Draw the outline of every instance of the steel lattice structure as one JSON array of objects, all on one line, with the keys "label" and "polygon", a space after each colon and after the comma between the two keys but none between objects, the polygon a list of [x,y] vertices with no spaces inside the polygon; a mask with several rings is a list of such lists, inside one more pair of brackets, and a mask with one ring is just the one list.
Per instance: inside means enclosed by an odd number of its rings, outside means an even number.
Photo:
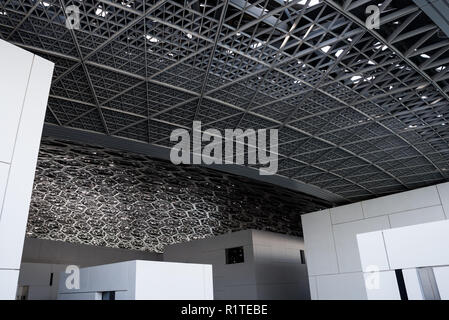
[{"label": "steel lattice structure", "polygon": [[[100,0],[0,0],[0,37],[55,62],[56,65],[45,122],[169,147],[170,132],[177,127],[190,129],[193,120],[202,120],[204,128],[279,128],[280,175],[320,187],[351,201],[410,189],[447,180],[449,176],[449,39],[413,1],[322,0],[158,0]],[[79,30],[67,30],[65,10],[70,4],[80,7],[81,23]],[[373,4],[381,10],[380,29],[369,30],[365,25],[366,7]]]}]

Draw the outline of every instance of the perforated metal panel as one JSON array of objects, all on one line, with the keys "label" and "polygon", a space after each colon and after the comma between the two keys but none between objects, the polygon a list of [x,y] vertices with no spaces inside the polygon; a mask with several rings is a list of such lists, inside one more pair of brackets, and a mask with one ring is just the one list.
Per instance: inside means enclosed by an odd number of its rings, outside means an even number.
[{"label": "perforated metal panel", "polygon": [[330,207],[328,202],[293,191],[268,184],[258,183],[254,180],[197,166],[178,166],[166,161],[157,160],[146,156],[100,147],[44,138],[40,150],[27,228],[27,236],[36,238],[119,248],[162,252],[166,245],[204,238],[241,230],[256,229],[302,237],[301,214]]}]

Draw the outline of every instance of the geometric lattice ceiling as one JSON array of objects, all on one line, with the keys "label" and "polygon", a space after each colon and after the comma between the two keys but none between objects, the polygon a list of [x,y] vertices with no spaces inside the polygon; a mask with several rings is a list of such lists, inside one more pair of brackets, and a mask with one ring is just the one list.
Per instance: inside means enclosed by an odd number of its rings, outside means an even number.
[{"label": "geometric lattice ceiling", "polygon": [[[289,0],[195,0],[191,1],[155,0],[90,1],[86,0],[0,0],[0,37],[56,63],[45,122],[165,146],[170,146],[169,133],[177,127],[190,128],[193,120],[201,120],[204,128],[278,128],[280,161],[278,174],[320,187],[351,201],[409,189],[446,180],[449,175],[449,39],[413,1]],[[380,30],[369,30],[364,26],[366,6],[376,4],[382,12]],[[81,22],[79,31],[65,28],[65,7],[79,5]]]}]

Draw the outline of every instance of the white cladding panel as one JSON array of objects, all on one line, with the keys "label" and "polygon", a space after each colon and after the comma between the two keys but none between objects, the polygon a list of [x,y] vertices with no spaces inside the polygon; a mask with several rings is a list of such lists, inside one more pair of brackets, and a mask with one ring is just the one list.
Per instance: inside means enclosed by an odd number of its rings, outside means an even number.
[{"label": "white cladding panel", "polygon": [[378,278],[374,280],[379,282],[376,285],[368,286],[366,288],[368,300],[400,300],[400,296],[395,273],[394,271],[382,271],[375,274],[364,273],[365,282],[369,282],[373,276]]},{"label": "white cladding panel", "polygon": [[390,215],[389,217],[391,225],[391,228],[395,228],[435,221],[444,220],[445,216],[441,205],[429,207],[412,210],[394,214]]},{"label": "white cladding panel", "polygon": [[329,210],[323,210],[314,213],[306,214],[301,216],[305,242],[305,253],[309,275],[328,274],[338,273],[338,267],[337,260],[332,232],[332,225]]},{"label": "white cladding panel", "polygon": [[355,203],[347,205],[331,208],[330,211],[332,223],[335,224],[349,222],[363,219],[364,217],[361,204],[360,202],[356,203]]},{"label": "white cladding panel", "polygon": [[410,210],[438,205],[441,203],[435,186],[427,187],[409,191],[369,200],[362,201],[363,210],[366,218],[377,216]]},{"label": "white cladding panel", "polygon": [[363,275],[362,271],[357,273],[346,273],[331,275],[316,276],[318,296],[320,300],[366,300],[367,298]]},{"label": "white cladding panel", "polygon": [[40,142],[50,86],[54,64],[39,57],[35,56],[29,79],[26,96],[24,102],[16,139],[7,186],[4,198],[2,212],[0,219],[0,268],[9,269],[20,269],[20,264],[32,190]]},{"label": "white cladding panel", "polygon": [[340,271],[341,272],[351,272],[362,271],[360,258],[357,241],[357,234],[362,233],[386,229],[389,228],[389,224],[388,217],[382,216],[383,217],[378,217],[341,224],[335,225],[333,226],[336,249]]},{"label": "white cladding panel", "polygon": [[382,231],[375,231],[377,232],[372,232],[360,234],[357,235],[357,239],[362,269],[364,272],[375,271],[371,268],[375,267],[379,270],[390,270],[389,266],[388,259],[384,244]]},{"label": "white cladding panel", "polygon": [[10,44],[6,41],[0,40],[0,96],[2,100],[1,105],[0,128],[1,128],[0,143],[0,162],[10,163],[12,158],[17,132],[27,87],[34,55],[20,48]]},{"label": "white cladding panel", "polygon": [[449,220],[434,222],[388,230],[383,230],[386,248],[389,259],[391,269],[398,269],[418,267],[444,265],[449,264],[449,250],[447,250],[449,241]]}]

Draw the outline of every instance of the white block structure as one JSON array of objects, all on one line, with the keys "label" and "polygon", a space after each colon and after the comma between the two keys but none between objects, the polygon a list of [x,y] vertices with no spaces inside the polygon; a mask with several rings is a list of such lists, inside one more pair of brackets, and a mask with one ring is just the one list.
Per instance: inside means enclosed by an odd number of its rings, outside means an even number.
[{"label": "white block structure", "polygon": [[[449,182],[436,185],[400,193],[306,214],[301,216],[303,229],[310,287],[312,299],[360,299],[364,300],[368,298],[365,288],[365,282],[356,235],[360,234],[448,219],[449,215]],[[377,251],[379,265],[384,266],[386,262],[381,253]],[[365,239],[372,247],[377,249],[378,243],[372,239]],[[419,236],[416,241],[420,241]]]},{"label": "white block structure", "polygon": [[[308,288],[307,268],[305,261],[301,261],[301,253],[304,249],[304,243],[302,238],[258,230],[244,230],[214,237],[176,244],[165,247],[164,256],[164,261],[170,261],[213,264],[214,296],[216,300],[230,300],[234,299],[251,300],[263,299],[270,300],[283,299],[287,300],[310,299]],[[244,258],[243,262],[231,264],[227,263],[226,252],[229,248],[242,247]]]},{"label": "white block structure", "polygon": [[129,261],[85,268],[81,268],[79,274],[79,289],[66,287],[66,280],[72,274],[61,273],[59,283],[58,300],[101,300],[103,293],[114,292],[115,300],[213,300],[212,266],[203,264],[173,263],[137,260]]},{"label": "white block structure", "polygon": [[[433,222],[361,234],[357,234],[358,245],[360,253],[362,269],[367,280],[365,284],[368,300],[374,300],[378,299],[399,300],[400,296],[395,270],[403,270],[405,290],[408,299],[415,300],[425,300],[425,292],[428,281],[423,281],[416,268],[430,267],[434,274],[436,286],[441,293],[441,299],[448,299],[449,285],[449,253],[447,249],[449,242],[449,219]],[[377,281],[374,286],[371,281]]]},{"label": "white block structure", "polygon": [[1,107],[0,126],[1,130],[0,141],[0,282],[0,299],[15,299],[23,245],[35,172],[36,164],[54,65],[53,63],[1,40],[0,41],[0,87]]}]

